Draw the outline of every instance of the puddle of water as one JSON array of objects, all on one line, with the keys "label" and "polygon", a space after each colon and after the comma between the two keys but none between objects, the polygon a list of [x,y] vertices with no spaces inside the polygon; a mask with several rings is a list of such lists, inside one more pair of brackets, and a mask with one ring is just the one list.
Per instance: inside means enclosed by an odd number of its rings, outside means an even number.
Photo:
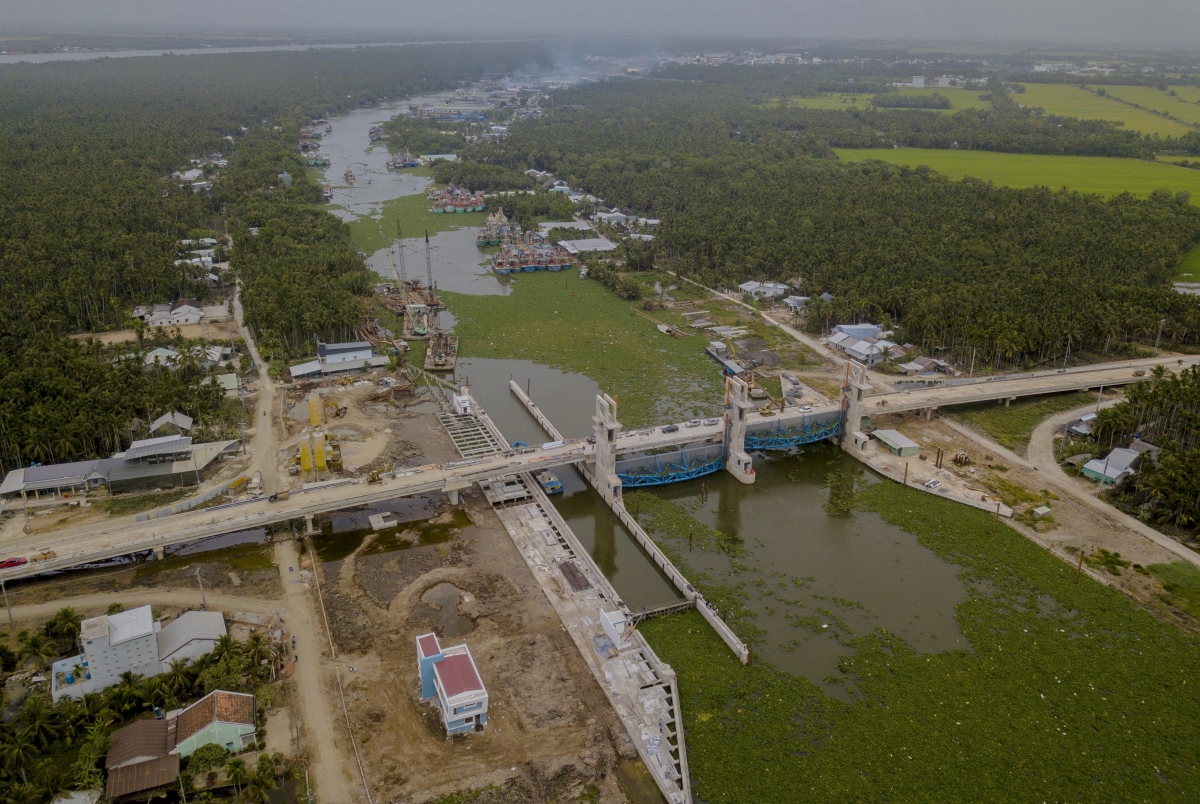
[{"label": "puddle of water", "polygon": [[248,544],[262,545],[268,542],[268,532],[264,527],[250,530],[216,536],[199,541],[172,546],[165,549],[166,554],[183,556],[200,554],[221,549]]},{"label": "puddle of water", "polygon": [[[430,265],[435,283],[439,290],[476,295],[507,295],[510,291],[510,284],[501,282],[491,269],[488,255],[475,244],[478,227],[464,227],[430,235]],[[424,238],[405,238],[402,242],[404,249],[405,275],[408,279],[420,278],[424,283],[427,279]],[[385,281],[397,283],[397,271],[391,266],[394,258],[399,265],[398,255],[393,253],[389,259],[388,248],[383,248],[371,255],[365,262]]]},{"label": "puddle of water", "polygon": [[422,602],[435,612],[433,617],[435,630],[441,638],[458,638],[469,634],[474,628],[474,622],[459,612],[459,604],[463,591],[450,583],[441,583],[426,591],[422,598]]},{"label": "puddle of water", "polygon": [[409,523],[427,520],[437,515],[442,497],[419,496],[408,498],[400,498],[377,503],[368,508],[337,512],[320,522],[320,534],[314,537],[314,547],[320,560],[330,564],[342,561],[359,547],[367,535],[372,532],[369,520],[370,515],[382,513],[390,514],[397,522],[397,527],[380,532],[380,538],[393,537]]}]

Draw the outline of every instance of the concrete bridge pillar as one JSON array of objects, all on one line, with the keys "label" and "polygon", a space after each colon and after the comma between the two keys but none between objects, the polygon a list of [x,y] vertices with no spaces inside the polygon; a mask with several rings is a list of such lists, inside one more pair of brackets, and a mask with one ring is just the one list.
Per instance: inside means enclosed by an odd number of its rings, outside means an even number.
[{"label": "concrete bridge pillar", "polygon": [[443,490],[447,495],[451,505],[459,505],[461,496],[460,492],[468,488],[470,484],[468,482],[458,479],[452,479],[447,481]]},{"label": "concrete bridge pillar", "polygon": [[596,488],[607,501],[622,498],[622,484],[616,473],[616,447],[621,425],[617,418],[617,403],[607,393],[596,396],[596,414],[593,418],[595,446],[593,457],[593,469]]},{"label": "concrete bridge pillar", "polygon": [[725,406],[725,422],[726,470],[742,483],[751,485],[755,480],[752,458],[745,451],[746,418],[749,412],[756,408],[749,398],[749,385],[736,377],[728,377],[727,382]]},{"label": "concrete bridge pillar", "polygon": [[163,560],[165,557],[165,547],[161,546],[153,548],[153,556],[155,560]]},{"label": "concrete bridge pillar", "polygon": [[306,523],[305,532],[306,535],[313,535],[317,532],[314,527],[314,515],[310,514],[306,514],[304,517]]},{"label": "concrete bridge pillar", "polygon": [[840,443],[842,447],[848,449],[854,442],[853,433],[860,431],[864,408],[864,393],[871,388],[867,378],[867,370],[865,366],[851,359],[847,364],[842,390],[843,432]]}]

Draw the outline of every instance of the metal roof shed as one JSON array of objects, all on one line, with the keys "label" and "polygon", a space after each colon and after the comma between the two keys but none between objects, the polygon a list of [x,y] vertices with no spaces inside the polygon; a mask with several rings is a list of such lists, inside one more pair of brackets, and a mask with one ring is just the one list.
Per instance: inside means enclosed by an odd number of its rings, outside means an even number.
[{"label": "metal roof shed", "polygon": [[876,430],[871,434],[893,453],[902,457],[910,457],[919,454],[919,445],[896,430]]}]

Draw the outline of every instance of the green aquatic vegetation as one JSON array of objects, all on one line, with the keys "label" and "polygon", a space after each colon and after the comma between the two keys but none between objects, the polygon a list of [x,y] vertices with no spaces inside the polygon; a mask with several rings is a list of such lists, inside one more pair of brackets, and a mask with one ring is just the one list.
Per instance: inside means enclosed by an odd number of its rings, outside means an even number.
[{"label": "green aquatic vegetation", "polygon": [[[361,250],[369,254],[394,244],[398,222],[405,239],[423,237],[425,232],[431,234],[463,227],[478,227],[483,225],[486,219],[486,213],[435,213],[430,210],[430,202],[424,193],[387,200],[383,203],[378,217],[362,216],[349,223],[350,234]],[[423,266],[423,255],[419,261]]]},{"label": "green aquatic vegetation", "polygon": [[1147,571],[1159,579],[1165,590],[1164,598],[1167,603],[1178,607],[1195,616],[1200,616],[1200,569],[1185,561],[1178,561],[1167,564],[1155,564],[1145,568],[1143,572]]},{"label": "green aquatic vegetation", "polygon": [[[626,429],[699,416],[714,415],[720,410],[724,385],[717,364],[704,354],[702,337],[671,338],[659,332],[652,322],[634,313],[629,304],[596,282],[579,280],[573,272],[539,272],[517,276],[508,295],[471,295],[443,292],[441,296],[457,320],[455,330],[460,336],[462,357],[527,359],[564,371],[584,374],[597,382],[602,390],[618,398],[618,415]],[[671,311],[656,311],[654,318],[686,328],[686,320]]]},{"label": "green aquatic vegetation", "polygon": [[844,678],[852,678],[857,691],[851,704],[827,696],[812,682],[766,666],[741,666],[694,611],[649,621],[639,627],[659,655],[677,671],[695,795],[712,804],[794,802],[1101,800],[1187,802],[1200,787],[1200,656],[1195,636],[1159,621],[1117,591],[1085,578],[1074,584],[1074,569],[1004,525],[993,533],[989,514],[882,482],[860,492],[858,504],[916,535],[922,544],[959,567],[970,592],[956,610],[956,621],[972,648],[925,655],[885,629],[851,640],[854,651],[839,663]]},{"label": "green aquatic vegetation", "polygon": [[824,507],[825,512],[831,517],[840,518],[851,518],[853,511],[858,481],[862,474],[861,470],[843,466],[830,471],[821,484],[821,488],[828,489],[829,495]]}]

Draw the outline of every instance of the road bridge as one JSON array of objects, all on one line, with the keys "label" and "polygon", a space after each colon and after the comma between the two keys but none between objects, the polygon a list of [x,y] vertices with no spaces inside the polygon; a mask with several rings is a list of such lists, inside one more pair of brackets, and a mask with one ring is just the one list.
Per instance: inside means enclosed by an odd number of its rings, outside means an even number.
[{"label": "road bridge", "polygon": [[1125,385],[1144,378],[1136,375],[1158,364],[1179,368],[1198,364],[1200,356],[1135,361],[1004,378],[997,378],[874,394],[863,366],[849,362],[840,401],[764,412],[750,399],[748,386],[736,378],[727,378],[725,415],[712,425],[660,427],[623,431],[616,419],[615,402],[600,396],[594,441],[558,438],[541,446],[494,453],[451,463],[423,466],[397,472],[372,485],[361,479],[314,486],[273,503],[261,498],[147,521],[76,529],[70,536],[32,535],[20,537],[9,545],[8,556],[29,555],[49,548],[58,554],[55,558],[0,571],[0,578],[13,579],[150,550],[160,555],[168,546],[299,519],[401,497],[446,492],[454,501],[459,491],[483,479],[577,463],[595,476],[606,497],[620,497],[622,484],[617,472],[617,455],[653,453],[671,448],[721,445],[725,451],[725,468],[742,482],[754,482],[753,460],[747,450],[775,448],[844,435],[855,429],[865,414],[920,410],[929,415],[939,407],[993,401],[1010,401],[1021,397]]}]

